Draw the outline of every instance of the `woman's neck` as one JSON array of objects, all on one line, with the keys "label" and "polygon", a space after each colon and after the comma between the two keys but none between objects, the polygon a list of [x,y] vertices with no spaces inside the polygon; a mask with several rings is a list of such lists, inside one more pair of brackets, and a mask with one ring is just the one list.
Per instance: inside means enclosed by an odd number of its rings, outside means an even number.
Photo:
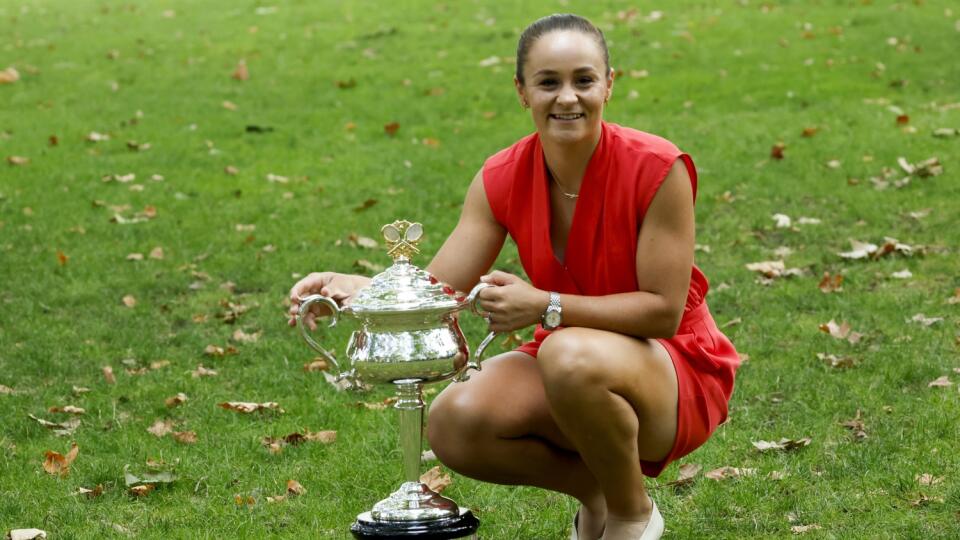
[{"label": "woman's neck", "polygon": [[578,192],[589,163],[600,139],[601,131],[597,130],[596,135],[587,140],[573,143],[558,143],[540,138],[544,154],[544,158],[549,171],[562,186],[565,191]]}]

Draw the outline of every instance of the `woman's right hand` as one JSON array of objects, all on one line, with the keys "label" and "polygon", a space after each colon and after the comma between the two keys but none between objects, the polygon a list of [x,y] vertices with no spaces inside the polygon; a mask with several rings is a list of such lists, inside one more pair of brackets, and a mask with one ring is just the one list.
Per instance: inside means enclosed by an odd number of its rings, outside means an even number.
[{"label": "woman's right hand", "polygon": [[[371,281],[368,277],[357,275],[344,274],[332,272],[314,272],[301,279],[291,289],[290,293],[289,326],[296,326],[296,318],[303,299],[312,294],[319,294],[331,298],[341,306],[349,302],[356,292],[367,285]],[[330,309],[319,303],[313,303],[303,319],[311,331],[316,329],[316,318],[330,315]]]}]

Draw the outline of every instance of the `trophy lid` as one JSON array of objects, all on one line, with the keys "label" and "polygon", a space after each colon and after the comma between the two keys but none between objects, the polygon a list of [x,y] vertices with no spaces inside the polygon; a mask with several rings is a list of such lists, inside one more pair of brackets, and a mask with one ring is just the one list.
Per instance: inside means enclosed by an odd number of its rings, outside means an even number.
[{"label": "trophy lid", "polygon": [[441,283],[429,273],[417,267],[410,262],[410,258],[420,252],[416,246],[423,236],[422,224],[399,220],[384,226],[381,230],[388,247],[388,254],[394,259],[394,264],[373,278],[370,284],[359,291],[349,305],[350,310],[358,314],[395,313],[420,313],[452,310],[461,306],[453,290]]}]

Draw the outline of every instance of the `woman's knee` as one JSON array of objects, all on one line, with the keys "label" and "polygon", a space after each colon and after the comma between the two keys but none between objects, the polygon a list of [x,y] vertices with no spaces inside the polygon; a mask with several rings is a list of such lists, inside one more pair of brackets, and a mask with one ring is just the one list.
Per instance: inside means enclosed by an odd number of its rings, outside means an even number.
[{"label": "woman's knee", "polygon": [[549,394],[551,389],[564,389],[571,385],[581,389],[584,385],[595,384],[604,384],[607,377],[603,355],[602,345],[593,335],[576,328],[567,328],[553,333],[544,340],[538,352],[537,363]]},{"label": "woman's knee", "polygon": [[455,468],[455,463],[468,457],[463,454],[468,453],[472,445],[471,441],[483,431],[482,420],[477,413],[477,407],[470,404],[470,399],[461,388],[451,386],[439,394],[430,405],[427,426],[427,437],[431,448],[440,460],[446,464]]}]

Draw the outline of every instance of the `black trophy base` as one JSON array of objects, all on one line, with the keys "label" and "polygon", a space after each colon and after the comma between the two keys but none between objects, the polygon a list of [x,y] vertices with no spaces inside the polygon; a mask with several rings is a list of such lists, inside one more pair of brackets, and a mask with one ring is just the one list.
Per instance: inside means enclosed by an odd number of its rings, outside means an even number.
[{"label": "black trophy base", "polygon": [[408,522],[396,521],[374,521],[368,512],[359,515],[357,520],[351,527],[351,531],[354,537],[361,540],[374,539],[409,539],[413,538],[425,540],[447,540],[476,538],[476,532],[479,526],[479,521],[470,510],[461,508],[459,516],[437,520]]}]

